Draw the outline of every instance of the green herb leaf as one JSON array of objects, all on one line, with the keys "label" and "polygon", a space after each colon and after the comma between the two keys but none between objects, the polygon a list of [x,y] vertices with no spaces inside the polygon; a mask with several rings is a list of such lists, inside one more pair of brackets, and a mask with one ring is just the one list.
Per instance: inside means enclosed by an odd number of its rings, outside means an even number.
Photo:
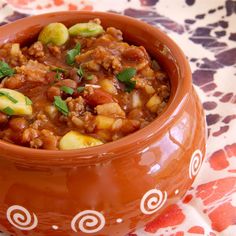
[{"label": "green herb leaf", "polygon": [[61,73],[57,72],[56,73],[55,78],[56,80],[60,80],[61,78]]},{"label": "green herb leaf", "polygon": [[76,47],[68,51],[66,55],[66,63],[69,65],[73,65],[75,61],[75,57],[80,54],[81,47],[80,43],[77,43]]},{"label": "green herb leaf", "polygon": [[136,82],[137,81],[131,80],[136,74],[136,69],[134,68],[128,68],[126,69],[125,69],[118,74],[117,73],[116,77],[118,80],[126,85],[126,87],[125,91],[130,92],[135,88]]},{"label": "green herb leaf", "polygon": [[0,91],[0,96],[4,96],[8,98],[11,102],[15,103],[19,102],[14,98],[9,94],[9,93],[4,91]]},{"label": "green herb leaf", "polygon": [[79,93],[83,91],[84,91],[85,87],[81,86],[82,87],[78,87],[77,90]]},{"label": "green herb leaf", "polygon": [[86,79],[87,80],[93,80],[94,78],[94,76],[93,75],[89,75]]},{"label": "green herb leaf", "polygon": [[60,80],[61,78],[61,74],[66,72],[67,71],[61,68],[57,67],[50,70],[56,72],[55,78],[56,80]]},{"label": "green herb leaf", "polygon": [[54,104],[55,106],[58,110],[59,111],[63,114],[67,116],[69,112],[69,110],[67,104],[64,100],[62,100],[60,96],[55,96],[54,99]]},{"label": "green herb leaf", "polygon": [[69,65],[73,65],[75,60],[75,57],[79,54],[77,50],[75,49],[71,49],[73,50],[68,51],[66,57],[66,63]]},{"label": "green herb leaf", "polygon": [[1,79],[7,76],[11,76],[13,75],[15,71],[6,63],[4,61],[0,61],[0,79]]},{"label": "green herb leaf", "polygon": [[2,110],[5,114],[10,115],[8,116],[14,115],[14,110],[12,109],[13,108],[7,107]]},{"label": "green herb leaf", "polygon": [[77,71],[77,74],[81,77],[83,77],[84,73],[82,68],[81,65]]},{"label": "green herb leaf", "polygon": [[67,70],[57,67],[50,70],[52,71],[61,73],[65,73],[66,71]]},{"label": "green herb leaf", "polygon": [[80,53],[81,48],[81,44],[79,43],[77,43],[75,47],[75,49],[79,51]]},{"label": "green herb leaf", "polygon": [[26,95],[25,98],[26,105],[32,105],[32,102]]},{"label": "green herb leaf", "polygon": [[61,88],[60,86],[60,90],[68,94],[72,95],[74,93],[74,89],[71,88],[67,86],[62,86]]}]

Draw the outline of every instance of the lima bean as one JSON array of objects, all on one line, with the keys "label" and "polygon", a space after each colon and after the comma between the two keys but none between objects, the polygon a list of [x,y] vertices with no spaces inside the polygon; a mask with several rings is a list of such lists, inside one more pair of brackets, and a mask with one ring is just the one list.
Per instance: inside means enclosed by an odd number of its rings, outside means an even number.
[{"label": "lima bean", "polygon": [[79,35],[83,37],[89,37],[96,36],[104,32],[104,30],[102,26],[98,24],[91,22],[87,22],[89,23],[80,23],[76,24],[69,28],[69,33],[71,36],[75,36]]},{"label": "lima bean", "polygon": [[52,43],[58,46],[60,46],[64,44],[69,38],[69,35],[67,27],[64,24],[60,23],[51,23],[49,24],[43,28],[43,29],[40,33],[38,39],[40,41],[44,44]]},{"label": "lima bean", "polygon": [[13,114],[11,115],[31,115],[32,113],[32,107],[30,102],[29,104],[29,100],[21,93],[14,90],[3,88],[1,88],[0,91],[0,110],[3,111],[4,111],[4,109],[8,108],[13,111]]},{"label": "lima bean", "polygon": [[103,144],[103,142],[98,139],[94,138],[90,136],[84,135],[76,131],[71,131],[67,133],[61,138],[59,145],[59,148],[62,150],[68,150],[84,148],[95,146]]}]

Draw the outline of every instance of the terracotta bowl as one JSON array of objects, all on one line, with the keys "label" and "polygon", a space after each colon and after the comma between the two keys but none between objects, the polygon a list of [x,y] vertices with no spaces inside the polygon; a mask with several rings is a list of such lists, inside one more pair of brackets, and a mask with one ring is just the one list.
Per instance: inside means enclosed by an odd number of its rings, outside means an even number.
[{"label": "terracotta bowl", "polygon": [[170,205],[181,199],[191,185],[201,165],[205,152],[205,119],[201,105],[192,86],[190,67],[182,51],[172,40],[159,30],[138,20],[116,14],[93,12],[78,12],[61,12],[29,17],[1,27],[0,32],[0,44],[10,41],[16,41],[24,44],[35,39],[38,33],[43,26],[51,22],[62,22],[68,26],[80,22],[85,22],[96,17],[100,18],[104,27],[113,26],[123,31],[124,40],[137,45],[143,45],[152,56],[156,58],[169,75],[172,89],[170,101],[165,111],[151,124],[137,132],[117,141],[96,147],[70,151],[57,151],[37,150],[21,147],[0,141],[0,230],[15,235],[49,236],[54,235],[66,236],[81,235],[122,236],[144,225],[155,218]]}]

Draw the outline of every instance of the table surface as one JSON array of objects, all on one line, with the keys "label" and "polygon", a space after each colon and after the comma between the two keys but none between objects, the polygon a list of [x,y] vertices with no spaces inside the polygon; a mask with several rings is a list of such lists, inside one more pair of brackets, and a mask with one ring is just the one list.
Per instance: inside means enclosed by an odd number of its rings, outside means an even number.
[{"label": "table surface", "polygon": [[0,0],[0,25],[10,22],[29,15],[53,11],[68,10],[86,10],[113,11],[141,19],[164,30],[184,51],[190,62],[193,74],[193,82],[205,109],[208,131],[207,154],[200,172],[191,189],[187,193],[184,199],[171,207],[166,213],[133,234],[129,234],[133,236],[170,236],[199,235],[212,236],[216,235],[225,236],[236,236],[236,141],[235,137],[236,125],[236,95],[235,91],[236,85],[236,1],[230,0],[159,0],[118,0],[114,1],[108,0],[47,0]]}]

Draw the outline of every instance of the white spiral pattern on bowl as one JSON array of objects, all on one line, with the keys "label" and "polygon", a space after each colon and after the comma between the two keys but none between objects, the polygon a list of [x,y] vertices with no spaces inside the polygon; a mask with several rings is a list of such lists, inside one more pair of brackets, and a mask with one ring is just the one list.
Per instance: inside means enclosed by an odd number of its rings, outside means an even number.
[{"label": "white spiral pattern on bowl", "polygon": [[203,158],[202,152],[198,149],[197,150],[196,149],[192,155],[189,167],[189,176],[191,180],[194,176],[196,176],[199,171],[202,164]]},{"label": "white spiral pattern on bowl", "polygon": [[28,210],[21,206],[17,205],[12,205],[14,206],[9,207],[6,214],[8,221],[15,227],[21,230],[31,230],[35,228],[38,224],[38,220],[35,214],[33,213],[31,214]]},{"label": "white spiral pattern on bowl", "polygon": [[105,225],[105,219],[103,215],[100,212],[91,210],[86,210],[79,213],[75,216],[71,222],[71,227],[73,231],[78,232],[78,230],[82,231],[84,233],[90,234],[98,232],[103,229],[103,228]]},{"label": "white spiral pattern on bowl", "polygon": [[152,189],[145,193],[141,201],[140,206],[140,210],[141,210],[143,214],[145,214],[149,215],[154,213],[158,211],[165,203],[167,199],[167,193],[166,191],[162,192],[161,190],[156,189]]}]

